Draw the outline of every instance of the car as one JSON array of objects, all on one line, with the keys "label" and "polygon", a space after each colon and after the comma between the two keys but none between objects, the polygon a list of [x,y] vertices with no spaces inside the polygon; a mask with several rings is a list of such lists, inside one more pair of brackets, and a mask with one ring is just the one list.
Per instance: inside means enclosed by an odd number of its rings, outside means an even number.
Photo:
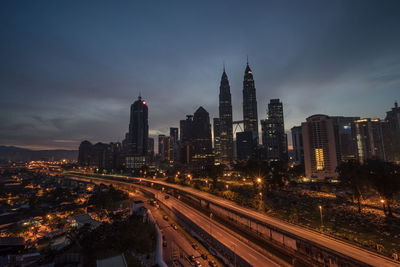
[{"label": "car", "polygon": [[167,194],[164,198],[166,199],[166,200],[170,198]]},{"label": "car", "polygon": [[178,229],[177,225],[175,224],[171,224],[171,227],[176,230]]},{"label": "car", "polygon": [[168,221],[169,219],[167,215],[164,215],[163,218],[164,220]]},{"label": "car", "polygon": [[189,258],[189,259],[191,262],[195,262],[195,258],[194,255],[190,255]]},{"label": "car", "polygon": [[198,249],[198,245],[194,244],[192,244],[192,246],[196,251]]},{"label": "car", "polygon": [[202,255],[201,253],[201,257],[205,260],[207,260],[208,256],[207,258],[207,255],[203,253]]},{"label": "car", "polygon": [[200,262],[197,260],[195,262],[195,266],[197,267],[201,267],[202,266]]},{"label": "car", "polygon": [[217,267],[217,265],[215,261],[209,261],[208,264],[212,267]]}]

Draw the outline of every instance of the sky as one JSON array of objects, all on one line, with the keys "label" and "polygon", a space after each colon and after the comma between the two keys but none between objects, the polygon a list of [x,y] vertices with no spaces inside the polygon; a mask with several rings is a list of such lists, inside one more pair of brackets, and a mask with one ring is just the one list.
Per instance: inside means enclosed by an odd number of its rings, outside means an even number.
[{"label": "sky", "polygon": [[247,55],[253,72],[257,94],[259,120],[266,117],[267,104],[271,98],[280,98],[284,106],[285,130],[298,125],[311,115],[318,114],[385,118],[385,114],[400,97],[400,1],[359,0],[343,1],[221,1],[53,1],[22,1],[3,0],[0,7],[0,145],[12,145],[35,149],[77,149],[81,141],[102,142],[122,141],[128,129],[130,106],[140,94],[148,102],[150,135],[169,134],[169,127],[179,127],[179,121],[202,105],[210,114],[211,119],[218,116],[218,103],[219,85],[224,62],[231,87],[234,120],[242,120],[242,85]]}]

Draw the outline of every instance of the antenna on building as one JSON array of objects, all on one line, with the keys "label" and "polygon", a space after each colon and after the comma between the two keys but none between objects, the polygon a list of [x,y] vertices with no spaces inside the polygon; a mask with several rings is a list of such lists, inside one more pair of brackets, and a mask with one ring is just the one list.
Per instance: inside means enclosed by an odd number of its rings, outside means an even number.
[{"label": "antenna on building", "polygon": [[399,102],[395,101],[395,108],[398,108],[398,103]]}]

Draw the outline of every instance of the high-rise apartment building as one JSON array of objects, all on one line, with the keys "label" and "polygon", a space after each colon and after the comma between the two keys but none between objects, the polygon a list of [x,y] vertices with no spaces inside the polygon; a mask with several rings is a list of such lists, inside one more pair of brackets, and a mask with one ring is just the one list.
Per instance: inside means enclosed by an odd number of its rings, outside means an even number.
[{"label": "high-rise apartment building", "polygon": [[384,138],[383,134],[384,124],[380,119],[365,118],[365,119],[356,120],[353,124],[354,137],[355,135],[357,146],[357,157],[361,164],[362,163],[369,159],[379,159],[385,161],[386,159],[384,143]]},{"label": "high-rise apartment building", "polygon": [[330,116],[334,123],[336,134],[336,138],[337,152],[339,156],[340,161],[344,161],[355,160],[357,159],[357,144],[355,138],[353,134],[352,126],[355,121],[360,119],[360,117],[354,117],[334,116]]},{"label": "high-rise apartment building", "polygon": [[319,180],[317,181],[329,180],[337,178],[336,168],[339,162],[338,157],[334,123],[330,117],[325,115],[314,115],[307,118],[305,122],[302,123],[302,129],[305,167],[306,177],[312,180]]}]

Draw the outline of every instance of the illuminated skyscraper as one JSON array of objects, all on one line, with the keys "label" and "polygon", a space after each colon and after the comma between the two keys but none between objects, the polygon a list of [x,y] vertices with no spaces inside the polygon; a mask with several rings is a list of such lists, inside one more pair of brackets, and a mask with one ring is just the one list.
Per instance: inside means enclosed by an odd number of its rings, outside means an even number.
[{"label": "illuminated skyscraper", "polygon": [[219,134],[220,142],[220,160],[227,163],[231,162],[233,158],[233,136],[232,113],[232,109],[231,98],[230,87],[227,75],[224,68],[223,74],[222,75],[220,84],[219,103],[219,110],[220,136]]},{"label": "illuminated skyscraper", "polygon": [[302,123],[303,146],[304,152],[304,158],[306,177],[315,180],[323,181],[337,178],[336,168],[339,161],[338,159],[337,146],[335,127],[332,119],[325,115],[314,115],[307,118],[306,122]]},{"label": "illuminated skyscraper", "polygon": [[252,71],[249,66],[248,61],[247,63],[244,76],[243,87],[243,111],[244,131],[251,131],[253,135],[253,139],[255,140],[255,144],[258,144],[258,119],[257,108],[256,91]]}]

